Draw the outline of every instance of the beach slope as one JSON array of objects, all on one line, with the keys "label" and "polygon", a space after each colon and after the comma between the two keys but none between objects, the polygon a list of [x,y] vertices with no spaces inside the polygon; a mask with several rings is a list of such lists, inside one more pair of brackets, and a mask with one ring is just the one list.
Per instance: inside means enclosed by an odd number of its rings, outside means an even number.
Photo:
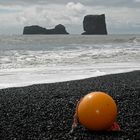
[{"label": "beach slope", "polygon": [[[24,87],[4,89],[0,89],[0,138],[7,140],[52,140],[61,140],[68,139],[77,140],[110,139],[140,139],[140,75],[140,71],[134,71],[128,73],[116,74],[103,76],[81,80],[65,82],[49,84],[41,84]],[[117,121],[121,128],[121,132],[93,132],[89,131],[83,127],[79,124],[78,126],[72,134],[68,133],[70,132],[76,105],[78,100],[82,97],[88,93],[93,91],[102,91],[106,92],[110,95],[115,99],[118,106],[118,114]]]}]

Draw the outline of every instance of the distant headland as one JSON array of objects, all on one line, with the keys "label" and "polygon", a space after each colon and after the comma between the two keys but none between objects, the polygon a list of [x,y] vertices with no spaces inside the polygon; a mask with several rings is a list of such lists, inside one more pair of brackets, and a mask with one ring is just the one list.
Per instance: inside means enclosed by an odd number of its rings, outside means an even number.
[{"label": "distant headland", "polygon": [[58,25],[56,25],[55,28],[51,29],[47,29],[39,26],[37,25],[28,26],[24,27],[23,34],[69,34],[66,30],[64,25],[60,24]]},{"label": "distant headland", "polygon": [[[105,14],[100,14],[102,15],[87,15],[84,17],[83,24],[83,28],[85,32],[82,33],[82,35],[107,35],[107,31],[105,19]],[[39,26],[38,25],[26,26],[24,27],[23,34],[46,34],[44,35],[51,34],[69,34],[66,29],[64,25],[60,24],[58,25],[56,25],[55,28],[51,29],[47,29]]]}]

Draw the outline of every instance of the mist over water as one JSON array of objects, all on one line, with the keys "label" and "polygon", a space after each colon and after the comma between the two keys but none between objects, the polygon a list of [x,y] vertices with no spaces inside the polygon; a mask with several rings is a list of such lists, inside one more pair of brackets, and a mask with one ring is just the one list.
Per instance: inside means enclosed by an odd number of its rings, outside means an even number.
[{"label": "mist over water", "polygon": [[63,81],[79,79],[108,74],[113,73],[125,72],[135,70],[140,70],[140,35],[119,35],[97,36],[65,35],[44,35],[24,36],[0,36],[0,88],[13,87],[18,86],[22,86],[39,83],[46,83]]}]

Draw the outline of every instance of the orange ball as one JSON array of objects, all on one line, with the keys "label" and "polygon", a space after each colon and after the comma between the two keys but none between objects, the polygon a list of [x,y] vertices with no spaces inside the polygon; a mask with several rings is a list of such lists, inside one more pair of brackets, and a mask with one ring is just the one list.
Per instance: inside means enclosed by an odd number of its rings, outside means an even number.
[{"label": "orange ball", "polygon": [[103,92],[92,92],[83,97],[78,106],[77,111],[77,115],[80,123],[87,128],[91,130],[99,131],[100,130],[106,130],[110,128],[114,122],[116,118],[117,114],[117,107],[115,102],[112,98],[112,97],[107,94]]}]

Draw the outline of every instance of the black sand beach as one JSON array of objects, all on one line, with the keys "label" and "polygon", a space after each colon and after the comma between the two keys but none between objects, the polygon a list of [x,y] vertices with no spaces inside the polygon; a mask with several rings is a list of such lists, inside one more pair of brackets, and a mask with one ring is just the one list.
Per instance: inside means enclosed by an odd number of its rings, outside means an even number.
[{"label": "black sand beach", "polygon": [[[3,140],[66,140],[103,140],[108,139],[112,140],[135,139],[140,139],[140,71],[135,71],[133,72],[103,76],[81,80],[67,82],[48,84],[42,84],[25,87],[4,89],[0,89],[0,139]],[[106,92],[112,96],[116,101],[118,105],[118,113],[117,122],[120,124],[121,130],[120,132],[93,132],[89,131],[83,127],[79,124],[78,126],[72,134],[69,133],[73,121],[73,117],[75,110],[76,105],[78,100],[82,97],[88,93],[94,91],[102,91]]]}]

